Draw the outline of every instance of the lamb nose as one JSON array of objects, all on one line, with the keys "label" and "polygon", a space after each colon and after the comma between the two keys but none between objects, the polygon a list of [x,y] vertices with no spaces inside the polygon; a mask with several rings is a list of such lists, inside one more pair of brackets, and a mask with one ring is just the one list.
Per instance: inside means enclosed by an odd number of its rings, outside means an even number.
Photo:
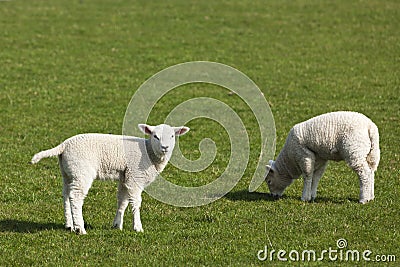
[{"label": "lamb nose", "polygon": [[161,147],[163,150],[167,150],[169,146],[161,146]]}]

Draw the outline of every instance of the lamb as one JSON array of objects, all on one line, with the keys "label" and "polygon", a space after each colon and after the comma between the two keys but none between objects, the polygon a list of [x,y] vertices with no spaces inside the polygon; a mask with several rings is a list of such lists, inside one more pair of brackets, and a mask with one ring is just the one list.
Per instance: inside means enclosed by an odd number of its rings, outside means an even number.
[{"label": "lamb", "polygon": [[44,158],[58,155],[60,168],[63,179],[63,199],[64,205],[65,227],[78,234],[86,234],[82,212],[83,202],[94,179],[107,180],[105,179],[119,180],[117,199],[118,199],[118,208],[113,223],[113,227],[122,230],[124,213],[129,203],[132,205],[133,215],[133,229],[138,232],[143,232],[140,216],[141,194],[145,187],[154,181],[157,175],[163,171],[171,156],[175,143],[175,136],[179,136],[188,132],[189,128],[184,126],[174,127],[164,124],[153,126],[139,123],[138,128],[144,133],[150,135],[149,139],[128,136],[101,134],[82,134],[71,137],[54,148],[37,153],[32,158],[31,163],[35,164]]},{"label": "lamb", "polygon": [[339,111],[325,114],[315,117],[294,126],[289,133],[284,146],[277,158],[276,161],[270,160],[267,166],[266,182],[272,195],[276,197],[281,197],[286,188],[297,178],[302,175],[304,179],[304,185],[301,199],[305,201],[315,200],[317,193],[317,189],[318,183],[326,168],[329,160],[338,161],[344,160],[358,175],[360,183],[360,191],[359,202],[363,204],[374,199],[374,173],[377,169],[380,160],[379,135],[377,126],[368,118],[362,114],[354,112]]}]

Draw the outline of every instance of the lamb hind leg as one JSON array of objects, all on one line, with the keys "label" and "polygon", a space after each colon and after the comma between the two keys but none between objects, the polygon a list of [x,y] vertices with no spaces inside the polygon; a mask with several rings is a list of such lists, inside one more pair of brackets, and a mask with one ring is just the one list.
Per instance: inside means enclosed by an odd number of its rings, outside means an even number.
[{"label": "lamb hind leg", "polygon": [[374,198],[374,173],[371,169],[367,161],[362,159],[366,159],[366,156],[361,156],[365,154],[359,153],[347,160],[346,161],[350,168],[354,170],[357,174],[359,178],[360,186],[359,202],[363,205]]},{"label": "lamb hind leg", "polygon": [[360,198],[359,202],[363,204],[364,204],[374,199],[374,171],[370,169],[366,169],[362,171],[358,173],[358,174],[360,181]]},{"label": "lamb hind leg", "polygon": [[360,183],[360,190],[359,203],[364,204],[371,200],[373,200],[374,196],[374,188],[373,190],[374,184],[374,176],[373,171],[371,171],[367,164],[363,164],[362,166],[357,168],[353,168],[356,172],[358,175]]},{"label": "lamb hind leg", "polygon": [[69,187],[68,183],[67,178],[64,177],[63,180],[63,192],[62,190],[63,198],[64,210],[65,224],[65,228],[70,231],[74,230],[73,229],[73,221],[72,217],[70,201],[69,196]]},{"label": "lamb hind leg", "polygon": [[73,222],[69,197],[70,192],[69,191],[69,183],[71,180],[68,176],[63,167],[62,158],[60,154],[59,159],[59,163],[60,169],[63,179],[63,187],[62,191],[63,199],[64,212],[65,224],[65,228],[70,231],[73,231]]},{"label": "lamb hind leg", "polygon": [[71,195],[75,195],[72,197],[70,197],[71,208],[72,212],[73,224],[73,231],[77,234],[86,234],[86,230],[85,230],[83,217],[82,213],[82,209],[84,197],[82,197],[80,193],[76,192],[71,192]]},{"label": "lamb hind leg", "polygon": [[371,170],[370,183],[371,181],[370,192],[370,200],[373,200],[374,198],[374,174],[375,174],[373,170]]},{"label": "lamb hind leg", "polygon": [[91,186],[95,176],[90,175],[84,177],[91,177],[89,178],[83,178],[73,179],[73,182],[69,186],[69,199],[71,208],[73,223],[73,231],[77,234],[87,234],[84,225],[84,221],[82,213],[82,209],[84,200]]},{"label": "lamb hind leg", "polygon": [[350,137],[347,141],[347,143],[343,144],[343,147],[346,148],[344,157],[346,162],[357,174],[359,178],[360,185],[360,189],[359,202],[364,204],[373,199],[374,198],[373,194],[374,190],[373,188],[374,184],[374,174],[368,161],[369,155],[371,149],[370,144],[370,139],[367,131],[361,131],[354,134],[354,137]]},{"label": "lamb hind leg", "polygon": [[118,194],[117,199],[118,197],[118,206],[116,214],[113,223],[113,227],[122,230],[123,228],[123,221],[124,213],[129,203],[129,197],[127,189],[125,185],[121,181],[118,187]]}]

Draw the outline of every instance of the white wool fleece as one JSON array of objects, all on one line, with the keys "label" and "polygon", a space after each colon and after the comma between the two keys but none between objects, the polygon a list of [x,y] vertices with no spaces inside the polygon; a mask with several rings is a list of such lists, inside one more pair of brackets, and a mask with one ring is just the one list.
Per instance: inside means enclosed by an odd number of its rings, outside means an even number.
[{"label": "white wool fleece", "polygon": [[325,114],[318,116],[296,125],[289,132],[285,145],[275,161],[270,161],[270,165],[267,166],[267,175],[266,180],[272,194],[280,196],[288,185],[302,174],[304,179],[304,184],[302,200],[307,201],[315,198],[318,182],[327,166],[328,160],[338,161],[343,160],[358,174],[360,181],[360,202],[365,203],[374,198],[374,173],[378,166],[380,158],[379,141],[379,135],[377,126],[368,118],[362,114],[354,112],[339,111]]}]

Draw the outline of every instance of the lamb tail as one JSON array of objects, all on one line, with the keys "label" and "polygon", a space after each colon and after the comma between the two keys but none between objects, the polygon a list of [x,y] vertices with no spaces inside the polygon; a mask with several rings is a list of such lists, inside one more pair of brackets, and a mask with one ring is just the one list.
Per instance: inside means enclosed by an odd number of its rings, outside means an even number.
[{"label": "lamb tail", "polygon": [[371,149],[367,157],[367,161],[372,171],[376,171],[379,164],[380,158],[379,138],[379,134],[377,126],[373,123],[368,130],[369,130],[369,135],[371,143]]},{"label": "lamb tail", "polygon": [[48,150],[42,151],[34,155],[31,161],[29,162],[32,164],[34,164],[40,161],[41,159],[54,156],[61,155],[64,150],[64,144],[62,143],[56,147]]}]

